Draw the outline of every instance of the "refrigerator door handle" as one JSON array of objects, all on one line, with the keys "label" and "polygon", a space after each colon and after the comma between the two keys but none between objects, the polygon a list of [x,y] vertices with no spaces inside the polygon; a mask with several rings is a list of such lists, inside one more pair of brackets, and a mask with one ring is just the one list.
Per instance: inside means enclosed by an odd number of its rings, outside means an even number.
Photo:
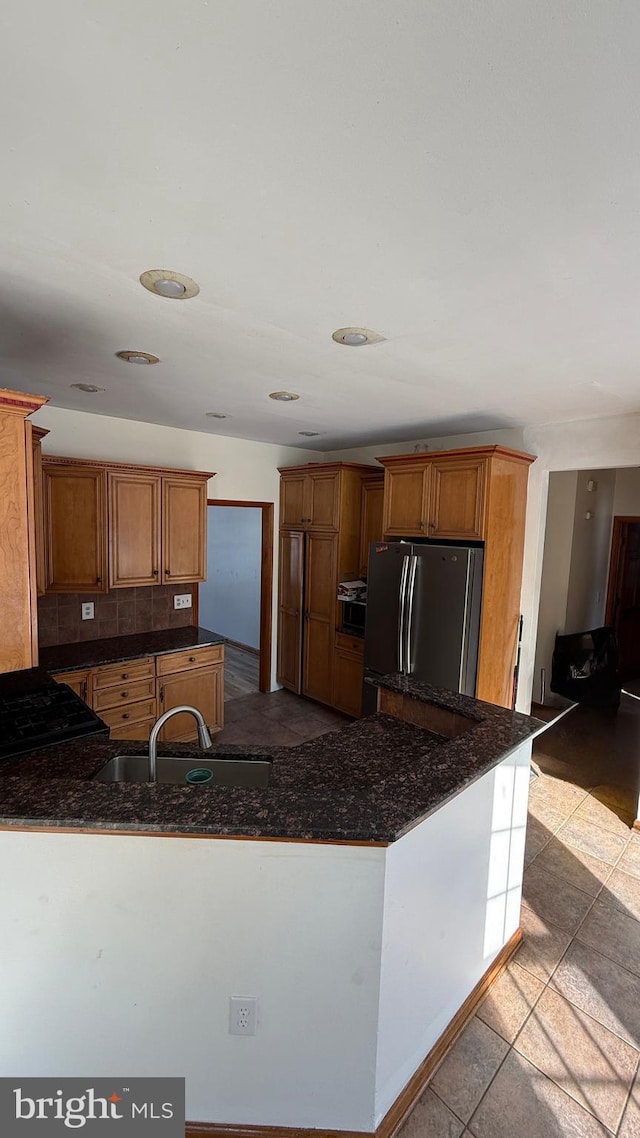
[{"label": "refrigerator door handle", "polygon": [[406,587],[407,601],[406,629],[405,636],[405,655],[406,673],[410,675],[412,666],[411,662],[412,658],[412,650],[411,633],[416,574],[418,561],[417,555],[413,554],[409,559],[408,579]]},{"label": "refrigerator door handle", "polygon": [[403,674],[406,672],[405,663],[405,631],[407,596],[407,582],[409,571],[410,559],[409,555],[404,555],[399,590],[398,642],[398,671]]}]

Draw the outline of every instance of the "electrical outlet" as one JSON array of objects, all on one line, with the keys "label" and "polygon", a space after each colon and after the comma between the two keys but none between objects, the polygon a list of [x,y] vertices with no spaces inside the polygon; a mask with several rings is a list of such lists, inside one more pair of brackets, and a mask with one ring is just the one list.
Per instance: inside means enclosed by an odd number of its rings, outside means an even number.
[{"label": "electrical outlet", "polygon": [[174,595],[174,608],[175,610],[192,607],[192,595],[189,594]]},{"label": "electrical outlet", "polygon": [[94,619],[94,602],[87,602],[82,604],[81,609],[82,620]]},{"label": "electrical outlet", "polygon": [[229,1033],[235,1035],[255,1035],[257,1027],[257,1017],[258,1001],[257,997],[251,996],[247,997],[230,997],[229,1004]]}]

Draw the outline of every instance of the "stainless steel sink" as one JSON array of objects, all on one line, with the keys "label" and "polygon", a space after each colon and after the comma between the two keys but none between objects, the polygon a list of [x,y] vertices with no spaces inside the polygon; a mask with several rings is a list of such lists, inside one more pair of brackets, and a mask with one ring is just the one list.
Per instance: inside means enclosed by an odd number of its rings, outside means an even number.
[{"label": "stainless steel sink", "polygon": [[[196,756],[157,756],[157,782],[190,785],[198,787],[229,786],[263,788],[268,786],[272,763],[269,759],[234,756],[207,758]],[[149,758],[147,754],[123,754],[114,756],[93,777],[93,781],[144,783],[149,782]]]}]

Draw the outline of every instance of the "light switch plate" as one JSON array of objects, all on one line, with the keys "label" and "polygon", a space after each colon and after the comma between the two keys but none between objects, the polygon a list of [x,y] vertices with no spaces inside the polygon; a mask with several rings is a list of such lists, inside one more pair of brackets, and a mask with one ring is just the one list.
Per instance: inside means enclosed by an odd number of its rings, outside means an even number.
[{"label": "light switch plate", "polygon": [[81,608],[82,610],[82,620],[94,619],[94,602],[87,602],[82,604]]},{"label": "light switch plate", "polygon": [[175,610],[187,608],[192,608],[192,594],[182,594],[174,596],[174,608]]}]

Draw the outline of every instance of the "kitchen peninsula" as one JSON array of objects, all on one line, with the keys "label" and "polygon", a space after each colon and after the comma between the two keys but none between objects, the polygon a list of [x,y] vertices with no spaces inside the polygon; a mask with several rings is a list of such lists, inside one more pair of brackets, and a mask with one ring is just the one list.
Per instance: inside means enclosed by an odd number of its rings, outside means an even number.
[{"label": "kitchen peninsula", "polygon": [[[431,1068],[488,983],[517,947],[531,738],[542,725],[525,716],[398,677],[387,677],[380,686],[379,713],[294,748],[224,748],[273,760],[270,784],[263,790],[92,782],[110,756],[136,745],[87,740],[8,760],[0,766],[0,843],[10,872],[1,886],[4,919],[2,1000],[9,1026],[0,1050],[2,1073],[75,1073],[186,1074],[188,1117],[206,1125],[196,1133],[260,1134],[260,1127],[390,1135],[412,1104]],[[228,1034],[228,997],[241,994],[259,998],[256,1036],[239,1038]]]}]

